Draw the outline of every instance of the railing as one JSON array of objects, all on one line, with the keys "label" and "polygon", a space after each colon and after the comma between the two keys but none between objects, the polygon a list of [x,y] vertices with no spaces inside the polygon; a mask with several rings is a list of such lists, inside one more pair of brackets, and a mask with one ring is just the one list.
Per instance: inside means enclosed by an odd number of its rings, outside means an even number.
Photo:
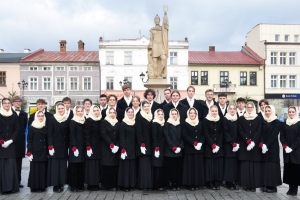
[{"label": "railing", "polygon": [[226,87],[226,84],[214,84],[213,87],[214,88],[214,92],[220,93],[222,92],[229,93],[233,93],[237,92],[237,89],[236,84],[231,84]]}]

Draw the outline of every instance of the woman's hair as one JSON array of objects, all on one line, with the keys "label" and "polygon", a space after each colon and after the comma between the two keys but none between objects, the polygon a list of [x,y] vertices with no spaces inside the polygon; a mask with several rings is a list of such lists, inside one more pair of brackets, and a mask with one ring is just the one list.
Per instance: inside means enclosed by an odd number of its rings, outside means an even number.
[{"label": "woman's hair", "polygon": [[2,106],[4,102],[5,101],[9,101],[11,104],[11,100],[8,98],[3,98],[2,101]]},{"label": "woman's hair", "polygon": [[142,101],[141,106],[142,104],[142,108],[145,104],[149,104],[150,105],[148,101]]},{"label": "woman's hair", "polygon": [[189,115],[191,111],[194,110],[197,115],[198,111],[194,108],[190,108],[189,111]]},{"label": "woman's hair", "polygon": [[59,102],[56,104],[56,108],[57,107],[61,105],[64,107],[66,106],[61,102]]},{"label": "woman's hair", "polygon": [[126,114],[129,110],[132,110],[134,112],[132,108],[131,107],[127,107],[125,110]]},{"label": "woman's hair", "polygon": [[83,106],[77,106],[76,109],[76,113],[78,110],[79,109],[83,110],[84,109]]},{"label": "woman's hair", "polygon": [[138,96],[133,96],[132,98],[132,102],[135,98],[140,102],[140,97]]}]

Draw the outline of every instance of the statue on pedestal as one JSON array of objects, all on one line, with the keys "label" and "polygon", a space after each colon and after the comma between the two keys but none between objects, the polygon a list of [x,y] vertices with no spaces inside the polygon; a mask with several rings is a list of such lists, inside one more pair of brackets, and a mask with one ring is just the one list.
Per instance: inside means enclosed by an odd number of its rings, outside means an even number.
[{"label": "statue on pedestal", "polygon": [[167,68],[168,48],[168,36],[169,24],[167,14],[168,7],[164,5],[164,12],[163,23],[161,27],[160,24],[160,18],[157,14],[154,19],[155,25],[150,31],[150,42],[148,46],[148,77],[151,79],[162,78],[166,78],[167,76]]}]

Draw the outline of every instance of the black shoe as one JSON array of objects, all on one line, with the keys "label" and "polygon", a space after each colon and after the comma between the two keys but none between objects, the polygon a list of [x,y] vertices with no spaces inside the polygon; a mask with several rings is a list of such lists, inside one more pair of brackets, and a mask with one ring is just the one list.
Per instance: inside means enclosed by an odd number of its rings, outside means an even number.
[{"label": "black shoe", "polygon": [[293,186],[293,191],[292,189],[291,195],[293,196],[297,195],[298,190],[298,186]]},{"label": "black shoe", "polygon": [[220,190],[219,182],[218,181],[214,181],[213,184],[216,189],[216,190]]},{"label": "black shoe", "polygon": [[53,188],[53,192],[59,193],[62,192],[61,189],[62,188],[58,186],[54,186]]},{"label": "black shoe", "polygon": [[36,189],[31,189],[31,192],[38,193],[42,192],[42,190],[38,188],[34,188]]},{"label": "black shoe", "polygon": [[266,191],[264,192],[271,193],[276,193],[277,192],[277,188],[275,187],[266,187]]},{"label": "black shoe", "polygon": [[287,193],[285,194],[289,195],[292,195],[293,190],[293,186],[289,185],[289,189]]},{"label": "black shoe", "polygon": [[158,188],[155,190],[159,191],[163,191],[165,189],[163,188]]},{"label": "black shoe", "polygon": [[191,191],[194,191],[196,189],[192,186],[191,185],[188,189]]},{"label": "black shoe", "polygon": [[168,189],[171,191],[176,191],[176,188],[172,186]]},{"label": "black shoe", "polygon": [[245,191],[250,191],[252,189],[249,187],[244,188]]},{"label": "black shoe", "polygon": [[108,189],[111,191],[117,191],[117,188],[115,187],[113,187]]},{"label": "black shoe", "polygon": [[93,191],[99,191],[100,189],[98,185],[88,185],[88,190]]},{"label": "black shoe", "polygon": [[216,188],[213,183],[214,182],[207,182],[207,189],[214,190],[216,190]]},{"label": "black shoe", "polygon": [[129,188],[125,187],[123,189],[124,192],[129,192]]},{"label": "black shoe", "polygon": [[19,187],[19,188],[23,188],[24,187],[20,182]]},{"label": "black shoe", "polygon": [[251,193],[252,192],[256,192],[256,188],[250,188]]}]

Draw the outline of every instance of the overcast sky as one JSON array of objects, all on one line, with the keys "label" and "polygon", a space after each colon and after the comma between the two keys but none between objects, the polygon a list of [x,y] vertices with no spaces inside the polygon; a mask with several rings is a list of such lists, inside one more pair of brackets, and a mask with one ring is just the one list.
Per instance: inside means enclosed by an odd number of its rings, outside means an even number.
[{"label": "overcast sky", "polygon": [[139,38],[141,29],[141,34],[149,38],[149,29],[154,26],[154,17],[157,13],[162,19],[163,13],[163,5],[167,4],[169,8],[168,14],[169,20],[169,40],[183,40],[188,37],[190,50],[208,50],[208,46],[215,45],[217,51],[239,51],[244,44],[246,34],[255,26],[260,23],[300,24],[300,0],[0,0],[0,48],[7,52],[22,52],[25,47],[33,51],[42,48],[48,51],[59,51],[59,40],[67,39],[67,51],[77,50],[77,42],[81,39],[85,44],[85,50],[98,51],[99,36],[103,36],[105,40],[134,39]]}]

